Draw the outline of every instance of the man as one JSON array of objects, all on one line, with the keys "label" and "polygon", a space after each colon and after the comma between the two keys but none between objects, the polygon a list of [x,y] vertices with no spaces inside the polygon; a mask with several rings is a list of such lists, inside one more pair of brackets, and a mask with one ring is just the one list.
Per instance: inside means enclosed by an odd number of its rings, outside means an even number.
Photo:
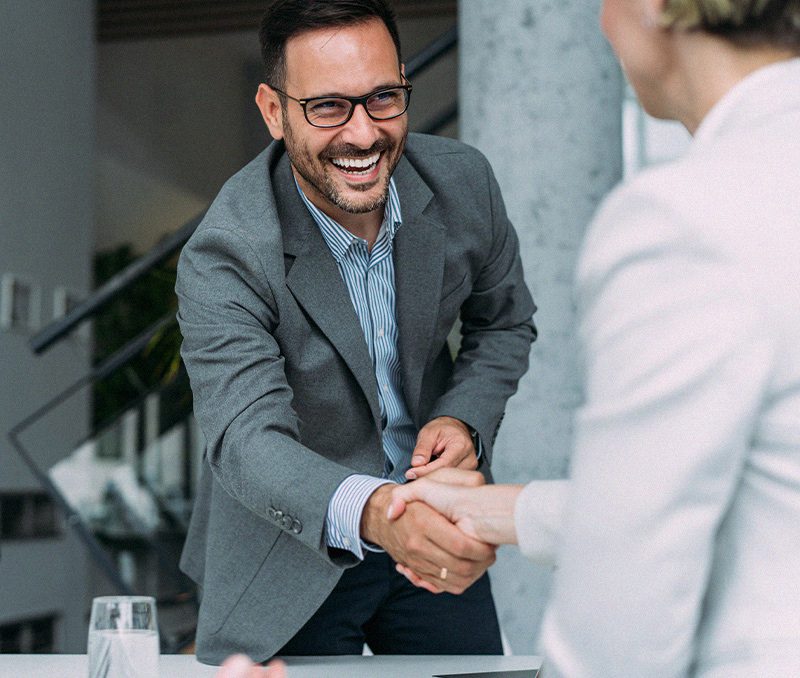
[{"label": "man", "polygon": [[[443,466],[488,471],[494,438],[507,400],[527,366],[535,308],[523,280],[517,240],[489,166],[479,153],[453,141],[407,134],[407,107],[412,86],[404,78],[395,21],[384,0],[277,0],[266,13],[260,34],[267,76],[255,99],[275,142],[226,184],[180,258],[177,287],[185,363],[192,381],[196,415],[207,441],[207,460],[181,565],[203,590],[197,637],[198,658],[215,663],[237,650],[261,661],[275,654],[360,654],[365,641],[375,653],[501,653],[499,630],[485,569],[494,561],[494,548],[469,538],[431,508],[418,503],[393,523],[386,518],[391,486]],[[448,593],[438,596],[412,586],[394,569],[402,563]],[[461,347],[454,362],[446,338],[460,314]]]}]

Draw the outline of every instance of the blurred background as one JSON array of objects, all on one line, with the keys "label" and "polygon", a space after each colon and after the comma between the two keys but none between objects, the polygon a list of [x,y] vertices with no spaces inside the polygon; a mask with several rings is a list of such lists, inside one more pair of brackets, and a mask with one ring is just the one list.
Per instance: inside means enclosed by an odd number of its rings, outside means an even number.
[{"label": "blurred background", "polygon": [[[0,0],[0,652],[84,652],[90,600],[100,594],[141,593],[158,597],[163,651],[190,651],[196,618],[196,591],[176,568],[203,453],[203,438],[192,418],[191,393],[180,360],[173,288],[176,255],[225,180],[262,150],[269,139],[253,100],[261,75],[257,27],[266,2],[259,0]],[[494,466],[499,482],[561,477],[567,472],[572,412],[580,397],[570,284],[585,227],[602,196],[623,177],[679,154],[689,141],[682,127],[649,119],[637,105],[597,25],[600,0],[390,0],[397,11],[405,61],[414,90],[410,111],[410,129],[460,138],[482,150],[492,162],[520,240],[526,278],[540,309],[535,318],[541,334],[531,353],[531,368],[511,403],[497,445]],[[524,562],[514,550],[503,548],[492,574],[503,631],[514,654],[532,654],[550,573]]]}]

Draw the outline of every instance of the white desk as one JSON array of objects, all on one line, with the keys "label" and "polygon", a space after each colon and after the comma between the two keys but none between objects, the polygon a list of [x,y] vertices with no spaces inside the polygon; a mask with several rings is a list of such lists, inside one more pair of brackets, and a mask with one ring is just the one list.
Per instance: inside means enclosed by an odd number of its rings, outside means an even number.
[{"label": "white desk", "polygon": [[[539,668],[541,661],[539,657],[531,656],[383,656],[300,657],[288,658],[288,678],[429,678],[437,674],[452,674],[482,672],[531,670],[531,678],[534,670]],[[85,655],[0,655],[0,678],[87,678],[87,659]],[[160,661],[160,678],[213,678],[217,668],[198,663],[193,656],[177,655],[164,655]],[[519,678],[530,678],[522,673]]]}]

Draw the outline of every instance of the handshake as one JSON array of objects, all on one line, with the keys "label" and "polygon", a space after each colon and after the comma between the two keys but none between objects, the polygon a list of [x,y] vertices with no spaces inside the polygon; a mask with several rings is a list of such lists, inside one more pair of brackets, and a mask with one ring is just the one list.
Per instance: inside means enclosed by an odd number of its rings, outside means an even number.
[{"label": "handshake", "polygon": [[447,592],[460,595],[494,563],[497,544],[516,542],[514,527],[514,502],[522,486],[485,486],[483,475],[474,470],[479,464],[469,431],[461,421],[447,417],[440,417],[429,422],[420,432],[412,458],[412,467],[406,474],[412,482],[405,485],[385,485],[378,488],[367,501],[361,519],[361,537],[383,548],[395,561],[397,570],[417,586],[434,593]]},{"label": "handshake", "polygon": [[[380,487],[370,496],[362,516],[362,534],[364,538],[383,547],[395,561],[397,570],[418,586],[434,593],[447,592],[460,594],[479,578],[494,561],[497,544],[516,542],[514,526],[514,503],[522,485],[487,485],[479,472],[459,468],[443,467],[431,471],[426,477],[404,485],[387,484]],[[267,668],[255,665],[244,654],[228,658],[214,678],[287,678],[285,665],[279,660],[272,660]]]},{"label": "handshake", "polygon": [[[391,484],[382,485],[369,497],[361,517],[361,538],[383,548],[395,561],[397,570],[415,585],[434,593],[446,592],[460,594],[481,577],[494,561],[497,545],[516,542],[514,523],[514,506],[522,485],[486,485],[483,475],[476,471],[478,460],[469,430],[460,420],[441,416],[431,421],[420,431],[412,457],[412,464],[405,476],[414,481],[403,485]],[[279,660],[274,660],[266,667],[256,666],[244,654],[228,658],[215,678],[286,678],[285,665]]]},{"label": "handshake", "polygon": [[433,593],[447,592],[459,595],[479,578],[494,561],[497,545],[516,542],[514,523],[514,507],[521,485],[486,485],[482,473],[455,468],[446,467],[435,470],[426,477],[404,485],[385,485],[377,489],[370,498],[362,515],[362,536],[385,549],[397,564],[396,569],[414,584]]},{"label": "handshake", "polygon": [[[480,515],[487,507],[479,507],[481,490],[497,489],[501,486],[486,486],[483,476],[476,471],[445,467],[434,470],[426,477],[404,485],[387,484],[380,487],[371,495],[362,514],[361,533],[365,539],[384,548],[395,561],[397,570],[418,586],[435,593],[446,591],[457,594],[462,592],[481,576],[494,561],[496,546],[481,539],[486,522]],[[227,658],[214,678],[287,678],[285,665],[279,660],[272,660],[266,668],[254,664],[245,654]],[[511,525],[513,530],[513,499]]]},{"label": "handshake", "polygon": [[[387,484],[380,487],[370,496],[362,517],[362,534],[364,538],[383,547],[395,561],[397,570],[418,586],[433,592],[461,593],[480,577],[495,560],[496,544],[514,541],[513,508],[518,486],[486,486],[483,476],[476,471],[447,467],[431,471],[426,477],[404,485]],[[244,654],[228,658],[214,678],[286,678],[286,667],[280,660],[272,660],[267,668],[255,665]]]}]

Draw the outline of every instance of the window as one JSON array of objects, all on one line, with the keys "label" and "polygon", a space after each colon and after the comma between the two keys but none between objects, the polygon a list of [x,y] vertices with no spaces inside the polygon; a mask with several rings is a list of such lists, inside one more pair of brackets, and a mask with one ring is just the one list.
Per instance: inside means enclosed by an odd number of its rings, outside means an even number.
[{"label": "window", "polygon": [[0,654],[23,654],[50,653],[55,651],[55,632],[58,619],[55,614],[41,617],[13,622],[0,625]]},{"label": "window", "polygon": [[56,507],[48,495],[43,492],[7,492],[0,495],[0,538],[8,540],[17,540],[55,537],[61,534],[61,525]]},{"label": "window", "polygon": [[40,321],[40,289],[31,282],[12,274],[8,273],[3,275],[0,281],[0,328],[22,332],[31,332],[38,329]]},{"label": "window", "polygon": [[[57,286],[53,292],[53,321],[62,318],[80,304],[84,295],[78,293],[63,286]],[[90,321],[83,321],[70,335],[85,341],[89,339],[90,335]]]},{"label": "window", "polygon": [[674,159],[683,154],[688,147],[691,137],[679,122],[658,120],[645,113],[638,101],[632,88],[627,84],[623,107],[623,143],[624,175],[626,179],[644,168]]}]

